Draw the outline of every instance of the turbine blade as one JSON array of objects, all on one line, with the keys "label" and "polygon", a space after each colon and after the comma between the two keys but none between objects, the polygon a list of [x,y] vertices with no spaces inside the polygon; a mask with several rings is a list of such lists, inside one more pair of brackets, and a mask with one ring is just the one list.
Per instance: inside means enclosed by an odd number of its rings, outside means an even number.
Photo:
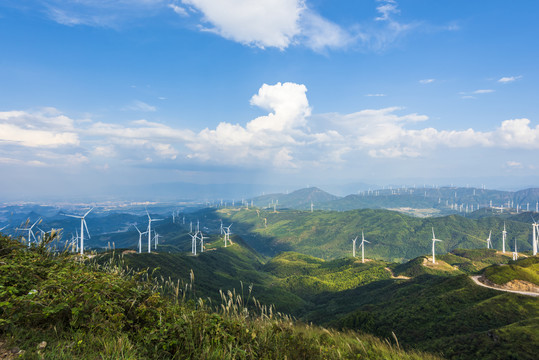
[{"label": "turbine blade", "polygon": [[83,220],[84,228],[85,228],[88,235],[88,238],[91,238],[90,234],[87,227],[86,221],[83,219],[82,222]]},{"label": "turbine blade", "polygon": [[95,208],[93,207],[85,213],[83,217],[85,217]]}]

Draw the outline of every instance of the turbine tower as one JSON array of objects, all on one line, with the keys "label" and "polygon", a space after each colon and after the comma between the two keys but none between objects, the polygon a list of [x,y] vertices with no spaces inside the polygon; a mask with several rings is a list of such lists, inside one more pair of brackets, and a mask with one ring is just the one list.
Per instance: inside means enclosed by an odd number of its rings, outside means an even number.
[{"label": "turbine tower", "polygon": [[141,232],[135,224],[134,226],[138,232],[139,234],[138,249],[138,253],[141,253],[142,251],[142,235],[146,233],[147,232]]},{"label": "turbine tower", "polygon": [[160,221],[163,219],[152,219],[149,214],[149,213],[146,208],[146,210],[148,218],[148,231],[147,229],[148,235],[148,253],[151,253],[151,223],[154,221]]},{"label": "turbine tower", "polygon": [[80,243],[80,255],[84,255],[84,231],[85,229],[89,239],[91,237],[90,236],[85,219],[85,217],[95,208],[92,208],[86,212],[83,216],[74,215],[70,215],[64,214],[65,216],[82,219],[81,220],[81,224]]},{"label": "turbine tower", "polygon": [[533,235],[532,242],[532,253],[534,256],[537,255],[538,250],[539,232],[539,223],[538,223],[532,218],[534,222],[532,224],[532,231]]},{"label": "turbine tower", "polygon": [[362,263],[364,263],[364,257],[365,243],[370,243],[369,241],[365,240],[363,230],[362,233],[362,243],[361,241],[360,246],[362,249]]},{"label": "turbine tower", "polygon": [[359,237],[355,236],[357,237],[352,240],[353,244],[353,256],[355,259],[356,255],[356,242],[358,238]]},{"label": "turbine tower", "polygon": [[504,221],[504,230],[502,232],[502,251],[503,253],[507,252],[505,250],[505,246],[507,235],[506,226]]},{"label": "turbine tower", "polygon": [[[28,231],[28,240],[27,238],[28,244],[28,248],[29,246],[30,248],[32,236],[37,244],[37,240],[33,231],[32,230],[35,225],[42,219],[40,217],[36,222],[32,224],[32,226],[24,228],[16,228],[17,231]],[[26,226],[30,223],[28,221],[27,219]],[[6,227],[2,228],[3,229]]]},{"label": "turbine tower", "polygon": [[517,244],[516,237],[515,238],[514,245],[513,260],[518,260]]},{"label": "turbine tower", "polygon": [[440,242],[443,240],[437,239],[435,237],[434,229],[432,228],[433,237],[432,240],[432,258],[433,264],[436,264],[435,259],[435,243],[436,241]]}]

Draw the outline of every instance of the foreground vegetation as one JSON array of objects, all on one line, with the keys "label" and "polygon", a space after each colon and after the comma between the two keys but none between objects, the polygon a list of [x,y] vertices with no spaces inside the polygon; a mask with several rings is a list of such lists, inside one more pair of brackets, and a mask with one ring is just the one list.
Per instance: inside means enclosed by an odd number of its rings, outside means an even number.
[{"label": "foreground vegetation", "polygon": [[353,332],[340,332],[294,322],[291,318],[274,312],[273,308],[262,305],[248,293],[242,296],[232,291],[220,294],[221,302],[215,305],[209,300],[192,297],[193,278],[187,283],[166,281],[162,282],[152,277],[151,271],[130,272],[113,262],[103,265],[86,261],[79,261],[73,255],[48,253],[45,242],[39,247],[25,248],[16,241],[0,236],[0,334],[10,345],[20,347],[22,358],[73,359],[181,359],[194,358],[219,359],[435,359],[431,354],[400,351],[396,336],[386,341]]}]

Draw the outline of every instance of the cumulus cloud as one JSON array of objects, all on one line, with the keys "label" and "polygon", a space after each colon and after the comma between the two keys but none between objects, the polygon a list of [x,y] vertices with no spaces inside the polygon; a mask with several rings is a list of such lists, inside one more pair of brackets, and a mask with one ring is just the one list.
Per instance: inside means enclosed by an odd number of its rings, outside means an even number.
[{"label": "cumulus cloud", "polygon": [[419,80],[419,83],[424,84],[429,84],[434,82],[436,80],[431,78],[429,79],[425,79]]},{"label": "cumulus cloud", "polygon": [[79,145],[79,139],[78,134],[74,131],[74,121],[71,119],[59,113],[56,109],[51,108],[47,108],[42,110],[33,112],[21,111],[14,111],[0,112],[0,143],[3,142],[26,147],[57,147],[75,145]]},{"label": "cumulus cloud", "polygon": [[[214,129],[204,129],[196,137],[199,141],[187,143],[187,147],[193,151],[188,157],[206,160],[212,159],[236,164],[255,163],[259,161],[268,162],[282,166],[290,166],[292,162],[292,150],[286,147],[299,145],[303,138],[308,135],[303,131],[307,123],[307,117],[312,113],[306,96],[307,88],[303,85],[292,83],[278,83],[274,85],[264,84],[251,99],[250,103],[265,110],[269,111],[269,114],[258,117],[248,122],[245,126],[222,122]],[[286,151],[281,150],[285,146]]]},{"label": "cumulus cloud", "polygon": [[210,25],[205,30],[214,32],[228,39],[245,44],[261,47],[276,47],[282,49],[286,48],[291,42],[301,31],[298,23],[301,14],[305,9],[304,2],[299,0],[262,0],[258,1],[242,0],[183,0],[184,4],[191,6],[203,14],[202,21]]},{"label": "cumulus cloud", "polygon": [[503,83],[509,83],[513,82],[522,78],[522,76],[511,76],[509,77],[503,77],[498,80],[498,82]]}]

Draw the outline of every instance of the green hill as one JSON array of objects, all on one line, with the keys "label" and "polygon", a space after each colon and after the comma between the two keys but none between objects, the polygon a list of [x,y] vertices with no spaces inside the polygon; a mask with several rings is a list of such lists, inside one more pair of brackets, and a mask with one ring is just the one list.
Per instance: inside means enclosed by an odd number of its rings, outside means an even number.
[{"label": "green hill", "polygon": [[491,266],[485,269],[483,273],[484,277],[494,284],[502,285],[515,280],[525,281],[539,286],[539,257],[533,256],[534,257],[522,258],[516,261],[510,261],[509,264],[504,266],[496,265]]},{"label": "green hill", "polygon": [[339,197],[328,193],[316,187],[312,187],[308,188],[300,189],[287,194],[270,194],[257,197],[252,199],[254,206],[262,208],[269,207],[267,208],[273,208],[274,203],[279,210],[283,208],[302,209],[310,209],[311,202],[316,205],[332,201],[339,199]]},{"label": "green hill", "polygon": [[308,319],[340,317],[330,324],[342,329],[356,329],[382,336],[388,336],[394,331],[401,343],[428,351],[438,352],[452,359],[535,359],[539,337],[539,298],[501,292],[476,286],[466,275],[448,277],[444,276],[423,275],[410,280],[391,283],[387,282],[379,282],[345,292],[318,298],[316,305]]},{"label": "green hill", "polygon": [[[435,229],[436,237],[444,241],[436,244],[438,253],[442,254],[457,248],[481,249],[486,247],[486,239],[491,230],[494,248],[501,249],[501,233],[503,229],[504,221],[494,217],[477,220],[469,219],[454,215],[434,218],[419,218],[405,215],[395,211],[366,209],[341,212],[333,211],[303,211],[291,210],[274,212],[254,209],[246,210],[223,209],[212,213],[206,212],[207,217],[223,218],[226,222],[234,223],[233,230],[242,236],[250,246],[265,255],[272,256],[284,251],[294,251],[326,259],[331,259],[350,256],[352,251],[352,239],[364,232],[366,239],[371,242],[366,248],[367,258],[383,259],[387,261],[399,261],[411,259],[431,252],[432,227]],[[508,234],[507,249],[517,240],[518,248],[524,250],[531,249],[531,227],[521,222],[506,221]]]}]

